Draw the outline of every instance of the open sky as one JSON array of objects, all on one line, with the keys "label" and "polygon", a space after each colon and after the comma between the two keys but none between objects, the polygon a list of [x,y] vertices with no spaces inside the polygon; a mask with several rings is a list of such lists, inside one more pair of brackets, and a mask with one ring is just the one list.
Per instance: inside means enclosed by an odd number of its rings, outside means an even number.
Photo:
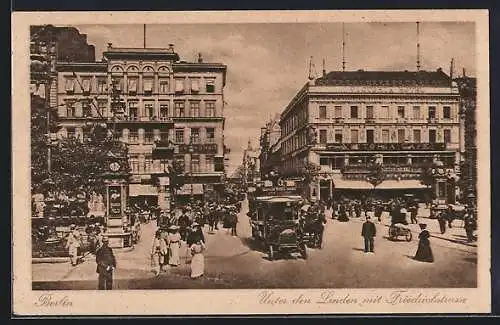
[{"label": "open sky", "polygon": [[[226,107],[226,143],[231,149],[229,175],[241,163],[243,150],[249,139],[257,147],[260,129],[271,116],[282,111],[290,100],[307,80],[309,63],[311,55],[318,77],[321,72],[324,58],[326,71],[342,70],[342,23],[273,23],[227,24],[165,24],[147,25],[146,47],[166,47],[172,42],[183,61],[195,61],[200,51],[206,62],[219,62],[228,65],[227,82],[225,89]],[[346,38],[346,70],[416,70],[416,23],[346,23],[344,27]],[[462,74],[462,67],[470,77],[475,75],[475,31],[473,23],[421,23],[420,24],[421,70],[435,70],[440,67],[449,74],[451,57],[455,62],[455,74]],[[76,25],[80,32],[88,35],[88,42],[96,46],[96,59],[100,59],[109,41],[116,47],[143,47],[143,25],[132,24],[128,25]]]}]

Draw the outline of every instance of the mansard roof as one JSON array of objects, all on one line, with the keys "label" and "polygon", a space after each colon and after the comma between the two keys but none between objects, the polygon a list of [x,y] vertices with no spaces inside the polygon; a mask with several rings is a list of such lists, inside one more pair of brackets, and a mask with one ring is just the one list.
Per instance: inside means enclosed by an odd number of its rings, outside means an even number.
[{"label": "mansard roof", "polygon": [[360,85],[375,86],[412,86],[417,85],[435,87],[449,87],[451,82],[450,77],[442,71],[442,68],[435,71],[366,71],[362,70],[352,71],[332,71],[314,81],[314,85],[319,86],[356,86]]}]

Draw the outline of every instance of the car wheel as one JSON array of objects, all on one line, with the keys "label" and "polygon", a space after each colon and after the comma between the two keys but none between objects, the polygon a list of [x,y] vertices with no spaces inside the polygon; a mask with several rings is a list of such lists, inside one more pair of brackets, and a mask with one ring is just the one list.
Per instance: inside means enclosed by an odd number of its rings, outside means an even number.
[{"label": "car wheel", "polygon": [[300,250],[301,256],[304,260],[306,260],[308,256],[307,257],[307,253],[306,246],[305,245],[301,247],[301,252]]}]

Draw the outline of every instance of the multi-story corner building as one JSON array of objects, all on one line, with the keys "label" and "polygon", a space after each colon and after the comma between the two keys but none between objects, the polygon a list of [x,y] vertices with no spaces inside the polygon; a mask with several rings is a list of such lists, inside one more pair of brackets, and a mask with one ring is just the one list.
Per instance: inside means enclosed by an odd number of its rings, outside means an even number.
[{"label": "multi-story corner building", "polygon": [[279,114],[267,122],[265,126],[261,128],[260,143],[260,153],[259,157],[260,163],[260,171],[262,176],[264,177],[273,171],[279,171],[280,164],[281,158],[281,147],[280,143],[281,133],[279,122]]},{"label": "multi-story corner building", "polygon": [[460,98],[457,87],[442,70],[431,72],[423,71],[413,72],[365,71],[331,72],[308,82],[295,96],[282,113],[280,122],[281,130],[282,162],[283,173],[289,176],[301,175],[308,164],[318,165],[320,169],[309,188],[308,195],[313,199],[333,197],[337,195],[355,194],[375,187],[368,180],[374,164],[382,164],[384,181],[376,186],[378,193],[391,195],[391,191],[397,190],[422,196],[426,191],[420,180],[423,168],[438,161],[444,165],[438,171],[447,177],[432,186],[437,198],[454,201],[456,186],[451,181],[458,172],[464,149],[464,133],[463,122],[460,118]]},{"label": "multi-story corner building", "polygon": [[[224,170],[224,100],[223,89],[225,84],[226,66],[219,63],[205,63],[200,56],[197,62],[179,61],[179,56],[174,50],[173,45],[166,49],[146,48],[116,48],[109,44],[101,62],[84,63],[72,62],[58,62],[57,99],[59,106],[60,136],[81,136],[84,123],[92,119],[104,117],[112,126],[116,135],[127,144],[131,174],[129,193],[131,203],[148,201],[151,205],[158,202],[158,191],[157,174],[163,174],[171,159],[176,159],[188,176],[186,184],[178,191],[177,196],[200,198],[221,193]],[[111,109],[113,99],[111,95],[112,87],[119,92],[122,109],[117,112]],[[173,156],[167,157],[154,154],[163,147],[172,148]]]}]

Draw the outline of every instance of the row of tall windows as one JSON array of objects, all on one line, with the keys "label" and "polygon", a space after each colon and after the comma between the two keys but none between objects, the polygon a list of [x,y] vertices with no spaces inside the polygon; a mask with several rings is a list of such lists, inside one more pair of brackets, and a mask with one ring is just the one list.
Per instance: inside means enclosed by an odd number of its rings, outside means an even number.
[{"label": "row of tall windows", "polygon": [[[127,115],[130,120],[138,120],[140,117],[166,119],[172,117],[216,117],[216,108],[215,101],[193,101],[189,101],[187,109],[185,101],[174,101],[174,109],[170,109],[169,103],[165,102],[160,102],[157,109],[155,103],[156,102],[143,102],[143,109],[140,110],[138,101],[128,101],[128,110]],[[201,104],[203,104],[203,109],[201,109]]]},{"label": "row of tall windows", "polygon": [[[136,95],[139,93],[146,95],[152,95],[156,89],[158,94],[168,94],[171,92],[170,83],[170,78],[159,78],[156,80],[151,77],[142,77],[141,89],[139,86],[139,77],[127,76],[126,89],[124,87],[124,78],[118,77],[114,77],[112,81],[116,89],[122,92],[131,95]],[[102,77],[95,78],[89,77],[83,77],[79,78],[71,77],[65,77],[65,91],[68,93],[98,93],[103,94],[108,92],[107,77]],[[206,93],[215,93],[216,89],[216,78],[204,78],[202,83],[202,78],[175,78],[175,84],[174,93],[189,93],[196,94],[203,90]],[[155,87],[157,83],[157,88]]]},{"label": "row of tall windows", "polygon": [[[215,128],[191,128],[187,130],[183,128],[175,128],[175,143],[180,144],[186,144],[190,142],[190,140],[192,144],[197,144],[206,143],[208,144],[215,143]],[[204,138],[202,141],[202,132],[204,132]],[[188,141],[186,141],[186,135],[188,135]],[[189,134],[185,133],[189,130]]]},{"label": "row of tall windows", "polygon": [[[366,106],[364,118],[369,119],[377,118],[388,119],[397,117],[398,118],[406,118],[418,120],[427,118],[432,119],[437,118],[437,106],[428,106],[426,111],[421,106],[412,106],[411,109],[404,106],[397,106],[396,115],[394,116],[389,106],[380,106],[376,111],[374,106]],[[320,119],[335,118],[345,118],[343,106],[334,106],[333,112],[333,116],[329,114],[328,110],[326,105],[320,105],[318,114]],[[348,117],[353,119],[362,118],[360,108],[359,106],[354,105],[349,107],[349,112]],[[451,118],[451,106],[442,106],[442,118],[447,119]],[[427,112],[426,116],[423,115]]]},{"label": "row of tall windows", "polygon": [[[394,142],[403,143],[408,141],[407,129],[399,129],[391,134],[389,129],[382,129],[380,135],[380,143],[392,143]],[[360,143],[360,131],[356,129],[350,129],[350,141],[345,141],[343,130],[334,130],[333,139],[332,139],[334,143]],[[412,143],[422,143],[422,134],[423,130],[419,129],[414,129],[412,132]],[[330,142],[328,138],[328,130],[319,130],[319,144],[326,144]],[[443,138],[441,142],[446,143],[452,143],[452,136],[451,129],[443,129]],[[437,131],[431,128],[428,132],[428,143],[438,143],[437,135]],[[375,130],[365,130],[366,139],[366,143],[375,143]]]},{"label": "row of tall windows", "polygon": [[[195,173],[206,172],[214,172],[215,170],[214,155],[204,155],[204,157],[193,153],[190,163],[186,163],[184,156],[177,156],[175,159],[181,168],[182,172],[191,172]],[[131,156],[129,159],[129,163],[132,174],[145,174],[163,171],[168,164],[168,160],[153,160],[149,154],[142,157],[136,156]],[[192,170],[188,170],[190,166]]]}]

